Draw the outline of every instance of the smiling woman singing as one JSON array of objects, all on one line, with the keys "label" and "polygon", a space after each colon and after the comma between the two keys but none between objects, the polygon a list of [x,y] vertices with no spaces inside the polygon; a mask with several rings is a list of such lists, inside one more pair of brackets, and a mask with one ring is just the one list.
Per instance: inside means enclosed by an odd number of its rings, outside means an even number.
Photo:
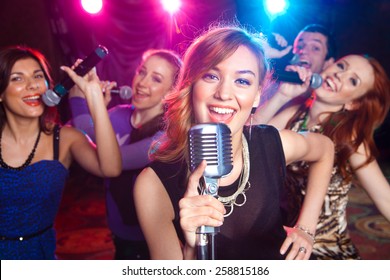
[{"label": "smiling woman singing", "polygon": [[119,175],[121,168],[121,159],[118,146],[106,109],[98,78],[94,70],[87,74],[85,78],[78,76],[68,67],[61,67],[85,94],[96,125],[96,145],[88,141],[82,133],[71,127],[61,127],[56,124],[56,110],[45,106],[41,98],[51,83],[48,66],[43,55],[36,50],[27,47],[15,46],[0,50],[0,216],[0,259],[54,259],[56,242],[53,224],[61,200],[61,196],[72,160],[76,160],[86,170],[98,176],[107,177]]},{"label": "smiling woman singing", "polygon": [[[177,88],[166,99],[168,108],[165,116],[167,121],[166,135],[157,142],[152,154],[155,161],[137,177],[134,194],[137,213],[153,259],[194,259],[196,255],[195,233],[197,228],[203,225],[212,227],[219,226],[220,230],[215,239],[216,259],[306,259],[310,257],[316,225],[329,180],[333,158],[333,144],[327,137],[310,133],[302,135],[286,130],[281,132],[270,126],[245,127],[246,122],[259,103],[262,88],[266,83],[268,67],[260,40],[243,29],[233,27],[215,27],[194,41],[185,54]],[[188,167],[187,135],[191,127],[203,123],[224,123],[231,129],[232,138],[233,169],[229,175],[220,179],[218,197],[207,195],[200,195],[197,187],[206,165],[205,160],[191,173]],[[304,203],[298,223],[295,227],[285,230],[282,224],[279,201],[279,194],[282,188],[286,163],[304,159],[311,162],[311,179],[308,186],[308,196]],[[246,202],[234,208],[230,215],[224,218],[230,205],[229,200],[242,196],[245,192]],[[323,149],[313,149],[319,145]]]}]

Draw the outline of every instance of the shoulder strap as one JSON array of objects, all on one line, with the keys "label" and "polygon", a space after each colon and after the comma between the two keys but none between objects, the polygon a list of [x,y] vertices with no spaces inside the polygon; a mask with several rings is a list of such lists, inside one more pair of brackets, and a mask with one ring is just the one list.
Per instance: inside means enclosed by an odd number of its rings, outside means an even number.
[{"label": "shoulder strap", "polygon": [[54,155],[53,159],[56,160],[60,159],[59,158],[59,145],[60,129],[59,125],[57,125],[54,127],[53,134],[53,151]]}]

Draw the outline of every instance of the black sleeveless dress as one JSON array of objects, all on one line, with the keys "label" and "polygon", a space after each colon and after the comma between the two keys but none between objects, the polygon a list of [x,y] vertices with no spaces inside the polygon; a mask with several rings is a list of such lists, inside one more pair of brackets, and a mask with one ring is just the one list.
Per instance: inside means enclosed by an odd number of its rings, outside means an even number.
[{"label": "black sleeveless dress", "polygon": [[[235,206],[232,214],[225,218],[224,224],[220,227],[220,231],[215,238],[215,245],[216,259],[240,259],[275,260],[286,258],[278,252],[286,237],[282,221],[280,205],[280,193],[284,183],[285,171],[285,160],[279,133],[275,127],[263,125],[252,127],[252,137],[250,141],[246,130],[244,134],[248,140],[250,159],[250,172],[249,181],[252,185],[246,192],[247,202],[241,207]],[[182,161],[173,163],[152,162],[151,166],[163,183],[171,199],[175,214],[173,222],[180,240],[185,243],[180,226],[178,201],[183,197],[187,184],[187,164]],[[238,189],[238,180],[230,186],[224,186],[219,188],[218,194],[224,197],[231,195]]]}]

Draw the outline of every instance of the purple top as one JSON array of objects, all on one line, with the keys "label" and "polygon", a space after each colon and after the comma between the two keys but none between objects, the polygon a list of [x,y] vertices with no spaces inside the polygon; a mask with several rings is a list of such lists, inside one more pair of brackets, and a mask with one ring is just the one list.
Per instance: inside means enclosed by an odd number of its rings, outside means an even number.
[{"label": "purple top", "polygon": [[[159,131],[153,135],[134,142],[130,140],[132,131],[137,130],[131,125],[130,118],[135,108],[130,104],[124,104],[115,106],[109,110],[109,116],[119,144],[122,158],[122,165],[123,171],[119,179],[115,178],[106,180],[106,201],[108,225],[113,233],[120,238],[128,240],[143,240],[144,238],[138,223],[132,198],[132,190],[135,177],[150,161],[148,155],[148,151],[151,143],[161,135],[163,131]],[[94,125],[85,99],[80,97],[69,98],[69,102],[73,117],[72,122],[75,127],[79,129],[88,136],[95,142]],[[115,182],[115,191],[113,188],[113,182]],[[123,189],[117,192],[119,188]]]}]

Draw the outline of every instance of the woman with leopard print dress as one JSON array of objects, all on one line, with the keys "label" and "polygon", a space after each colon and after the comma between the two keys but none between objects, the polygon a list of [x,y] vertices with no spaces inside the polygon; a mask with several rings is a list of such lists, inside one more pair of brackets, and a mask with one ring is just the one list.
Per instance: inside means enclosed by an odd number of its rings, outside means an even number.
[{"label": "woman with leopard print dress", "polygon": [[[376,160],[377,152],[373,136],[374,130],[380,126],[388,113],[390,101],[390,85],[388,77],[379,63],[373,58],[360,55],[349,55],[340,59],[321,73],[324,82],[320,88],[313,90],[312,99],[305,104],[287,108],[277,114],[270,120],[263,116],[271,116],[285,103],[306,90],[309,86],[311,74],[310,70],[297,66],[289,66],[289,70],[296,71],[305,83],[301,85],[283,83],[271,100],[257,111],[256,123],[265,123],[273,125],[279,128],[287,128],[297,131],[307,131],[321,133],[331,138],[335,145],[336,154],[332,178],[327,193],[317,228],[313,254],[319,259],[360,259],[359,253],[350,238],[347,227],[346,209],[348,200],[347,194],[351,187],[354,179],[357,179],[385,218],[390,221],[390,187]],[[305,194],[305,187],[307,183],[307,164],[303,162],[290,165],[287,180],[288,189],[290,193],[285,194],[286,220],[291,224],[295,224],[297,212],[293,209],[299,209],[300,202]]]}]

